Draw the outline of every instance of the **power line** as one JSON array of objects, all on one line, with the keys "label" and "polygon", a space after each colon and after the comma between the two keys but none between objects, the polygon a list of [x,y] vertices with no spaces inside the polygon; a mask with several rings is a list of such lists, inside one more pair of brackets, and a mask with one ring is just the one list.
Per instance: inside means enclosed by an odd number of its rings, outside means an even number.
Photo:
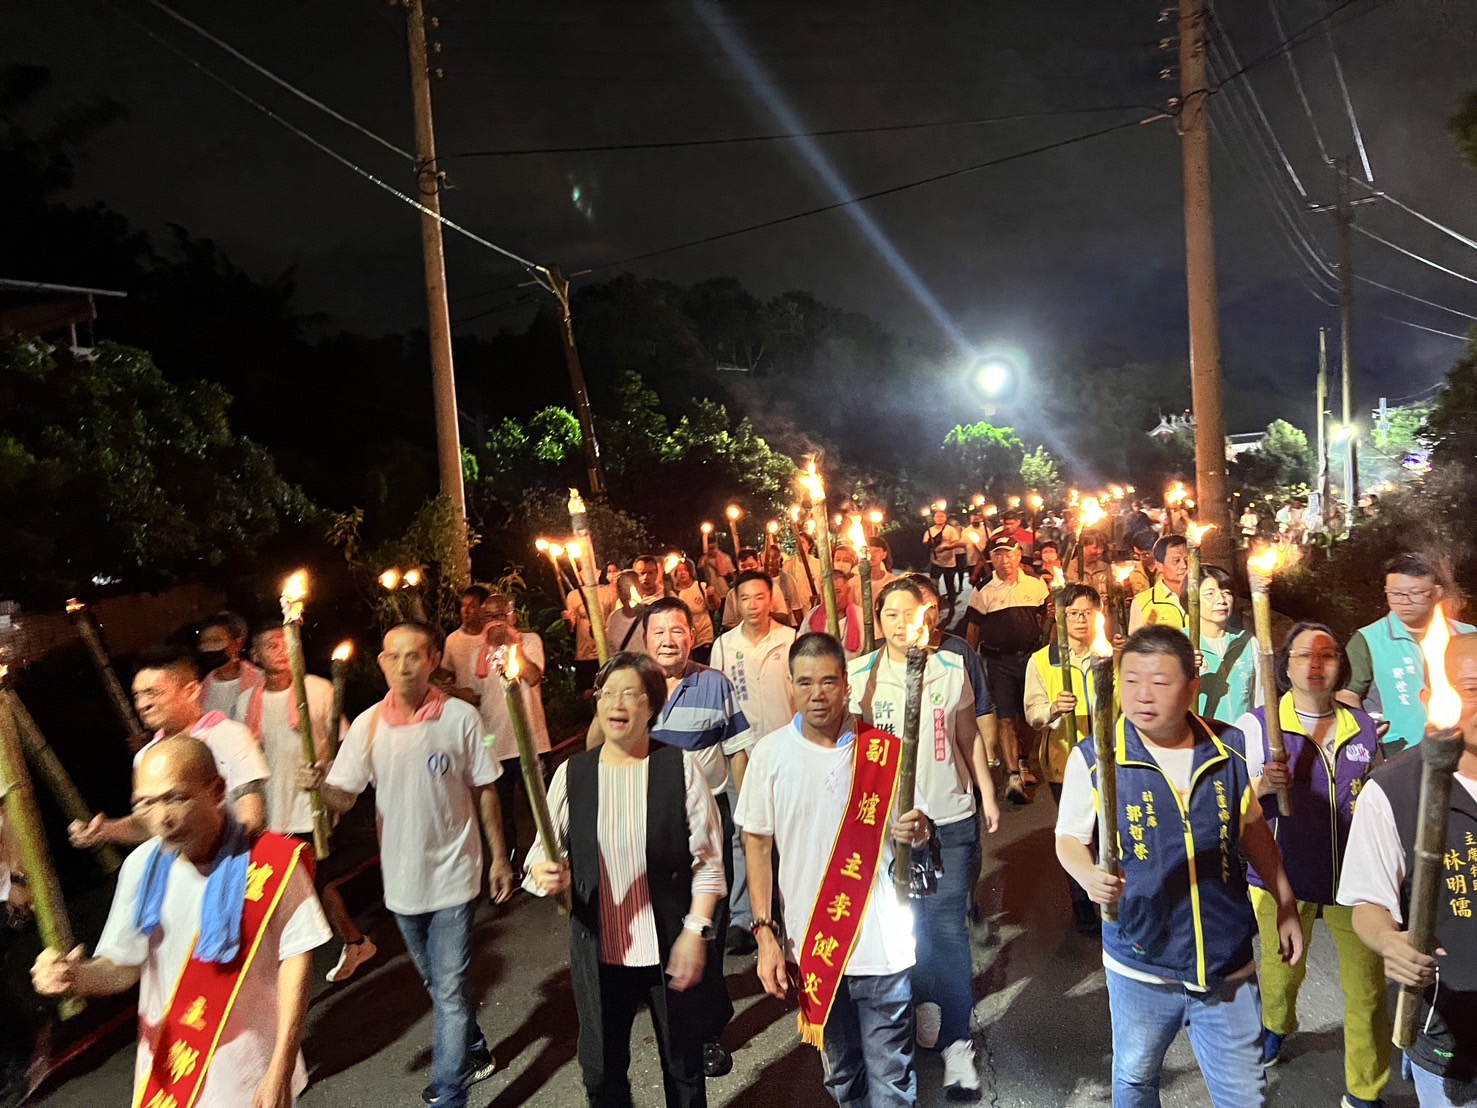
[{"label": "power line", "polygon": [[[1287,51],[1284,55],[1298,96],[1316,141],[1321,159],[1327,165],[1332,165],[1332,160],[1326,148],[1308,98],[1295,60],[1291,51]],[[1270,10],[1276,34],[1284,40],[1288,37],[1278,6],[1278,0],[1267,0]]]},{"label": "power line", "polygon": [[1353,223],[1353,228],[1368,237],[1386,246],[1445,273],[1473,284],[1477,284],[1477,279],[1448,268],[1421,255],[1389,241],[1359,224]]},{"label": "power line", "polygon": [[[1222,85],[1235,81],[1272,58],[1294,49],[1306,36],[1326,24],[1332,26],[1334,18],[1362,0],[1342,0],[1322,16],[1305,25],[1268,50],[1254,58],[1223,78]],[[1343,22],[1347,24],[1393,1],[1391,0],[1374,0],[1370,7],[1361,12],[1356,12]]]},{"label": "power line", "polygon": [[1470,336],[1445,331],[1419,324],[1383,313],[1375,313],[1386,319],[1416,329],[1465,342],[1470,340]]},{"label": "power line", "polygon": [[[1252,84],[1248,81],[1243,83],[1242,87],[1249,96],[1253,106],[1276,150],[1277,155],[1299,194],[1305,199],[1308,195],[1271,125]],[[1240,62],[1227,29],[1216,19],[1211,25],[1232,66],[1240,67]],[[1221,80],[1220,84],[1223,89],[1232,79],[1232,75]],[[1208,44],[1214,42],[1214,37],[1206,39]],[[1245,72],[1244,68],[1239,68],[1238,72]]]},{"label": "power line", "polygon": [[411,163],[415,163],[415,156],[341,113],[280,77],[197,24],[171,8],[160,0],[146,0],[149,4],[214,45],[251,69],[297,97]]},{"label": "power line", "polygon": [[967,166],[827,204],[635,255],[592,267],[594,271],[621,267],[637,262],[738,236],[909,190],[1066,147],[1111,133],[1142,125],[1152,120],[1132,120]]},{"label": "power line", "polygon": [[1477,315],[1450,308],[1435,302],[1373,280],[1356,273],[1355,279],[1386,291],[1469,320],[1477,321]]},{"label": "power line", "polygon": [[443,155],[441,159],[563,154],[721,146],[793,139],[901,132],[930,129],[964,127],[1083,114],[1148,110],[1145,105],[1123,104],[975,118],[902,124],[698,139],[533,148],[514,148],[471,151]]},{"label": "power line", "polygon": [[1372,195],[1384,200],[1469,247],[1477,250],[1477,241],[1438,222],[1401,201],[1384,189],[1375,189],[1365,183],[1356,181],[1355,183],[1369,191]]},{"label": "power line", "polygon": [[1337,81],[1367,181],[1373,184],[1373,175],[1372,170],[1341,63],[1329,28],[1325,25],[1323,29],[1332,60]]}]

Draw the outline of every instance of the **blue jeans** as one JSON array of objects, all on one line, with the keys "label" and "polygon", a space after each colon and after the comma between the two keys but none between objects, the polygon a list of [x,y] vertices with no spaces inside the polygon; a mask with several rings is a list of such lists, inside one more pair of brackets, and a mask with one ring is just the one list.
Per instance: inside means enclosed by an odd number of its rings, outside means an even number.
[{"label": "blue jeans", "polygon": [[823,1067],[825,1089],[842,1108],[913,1108],[917,1103],[917,1082],[913,1052],[912,997],[907,970],[887,976],[843,976],[824,1031]]},{"label": "blue jeans", "polygon": [[1107,976],[1112,1028],[1113,1070],[1113,1108],[1158,1108],[1164,1056],[1181,1028],[1187,1028],[1191,1046],[1208,1087],[1213,1108],[1259,1108],[1264,1105],[1266,1081],[1261,1056],[1262,1025],[1259,987],[1254,975],[1200,994],[1177,984],[1153,984],[1132,979],[1108,969]]},{"label": "blue jeans", "polygon": [[938,828],[944,872],[934,895],[911,901],[915,911],[916,963],[911,976],[915,1002],[935,1002],[941,1009],[940,1047],[971,1037],[970,1020],[974,1004],[972,963],[967,918],[970,876],[979,848],[978,816],[973,816]]},{"label": "blue jeans", "polygon": [[[725,846],[731,858],[732,875],[729,898],[730,914],[729,925],[748,930],[753,921],[746,880],[746,862],[740,829],[735,826],[730,840]],[[731,771],[725,793],[728,798],[731,811],[737,811],[739,794]],[[718,937],[720,951],[727,937],[721,933]]]},{"label": "blue jeans", "polygon": [[1402,1056],[1402,1074],[1414,1084],[1420,1108],[1470,1108],[1477,1103],[1477,1099],[1464,1097],[1460,1100],[1453,1100],[1442,1077],[1424,1069],[1410,1060],[1409,1056]]},{"label": "blue jeans", "polygon": [[476,901],[424,914],[394,915],[411,959],[432,1000],[434,1028],[431,1090],[440,1108],[464,1108],[468,1097],[462,1084],[475,1067],[472,1057],[491,1053],[475,1018],[475,1003],[466,988],[471,955],[471,936]]}]

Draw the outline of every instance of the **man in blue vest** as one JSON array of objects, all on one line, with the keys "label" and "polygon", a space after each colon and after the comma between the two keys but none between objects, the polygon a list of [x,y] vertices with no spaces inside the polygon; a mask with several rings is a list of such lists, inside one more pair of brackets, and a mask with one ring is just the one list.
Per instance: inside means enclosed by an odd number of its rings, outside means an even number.
[{"label": "man in blue vest", "polygon": [[1276,898],[1280,956],[1291,965],[1303,956],[1303,937],[1295,898],[1247,771],[1242,733],[1230,728],[1218,738],[1190,709],[1197,691],[1194,653],[1182,630],[1152,625],[1129,637],[1120,664],[1122,713],[1116,728],[1117,828],[1123,859],[1116,875],[1100,870],[1090,849],[1099,799],[1094,741],[1081,741],[1067,761],[1056,832],[1057,858],[1096,904],[1117,906],[1117,920],[1104,922],[1102,935],[1112,1026],[1114,1108],[1157,1108],[1164,1056],[1180,1029],[1185,1026],[1215,1108],[1256,1108],[1264,1103],[1266,1082],[1262,1061],[1262,1018],[1252,940],[1258,929],[1239,858],[1244,854]]},{"label": "man in blue vest", "polygon": [[[1389,610],[1383,618],[1357,631],[1348,644],[1350,674],[1339,700],[1349,705],[1383,717],[1390,725],[1381,746],[1389,758],[1421,741],[1427,718],[1423,697],[1428,682],[1419,642],[1430,626],[1436,606],[1446,595],[1433,563],[1421,554],[1403,553],[1390,560],[1385,567],[1384,588]],[[1472,625],[1447,619],[1452,635],[1477,631]]]}]

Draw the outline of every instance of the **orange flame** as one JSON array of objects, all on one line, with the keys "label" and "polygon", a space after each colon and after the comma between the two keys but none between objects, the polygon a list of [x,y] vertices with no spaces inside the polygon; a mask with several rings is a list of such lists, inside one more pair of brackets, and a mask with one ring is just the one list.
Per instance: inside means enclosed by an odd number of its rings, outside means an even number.
[{"label": "orange flame", "polygon": [[727,518],[732,522],[738,520],[742,514],[742,510],[735,504],[730,504],[725,511]]},{"label": "orange flame", "polygon": [[981,546],[984,537],[977,531],[971,530],[966,532],[966,539],[972,544],[976,546]]},{"label": "orange flame", "polygon": [[700,530],[702,534],[707,535],[711,534],[714,529],[714,525],[710,522],[705,521],[700,526]]},{"label": "orange flame", "polygon": [[1028,502],[1033,511],[1040,511],[1044,504],[1043,498],[1038,494],[1032,494],[1029,498]]},{"label": "orange flame", "polygon": [[847,536],[849,541],[861,556],[866,556],[868,551],[866,534],[862,525],[861,516],[852,516],[852,523]]},{"label": "orange flame", "polygon": [[504,672],[508,680],[517,681],[521,668],[517,643],[508,643],[507,652],[504,664]]},{"label": "orange flame", "polygon": [[823,501],[825,497],[825,491],[823,482],[817,471],[815,459],[812,455],[808,462],[806,471],[799,476],[798,482],[806,491],[812,503]]},{"label": "orange flame", "polygon": [[641,598],[639,593],[635,586],[630,586],[628,594],[629,605],[634,609],[639,607],[641,603]]},{"label": "orange flame", "polygon": [[288,577],[283,583],[280,601],[284,624],[296,622],[302,618],[303,602],[307,594],[307,586],[308,578],[305,570],[299,570]]},{"label": "orange flame", "polygon": [[927,615],[934,605],[926,603],[920,605],[915,611],[914,615],[907,628],[907,646],[911,646],[926,647],[929,641],[929,632],[927,626]]},{"label": "orange flame", "polygon": [[1204,524],[1190,524],[1187,528],[1186,538],[1190,546],[1199,547],[1207,533],[1216,527],[1212,522]]},{"label": "orange flame", "polygon": [[880,525],[884,519],[884,513],[879,509],[873,509],[868,514],[869,521],[874,525]]},{"label": "orange flame", "polygon": [[581,543],[577,541],[572,541],[564,545],[564,553],[570,558],[572,563],[576,562],[583,557],[583,547]]},{"label": "orange flame", "polygon": [[1115,582],[1121,585],[1127,582],[1136,567],[1136,563],[1115,563],[1112,568],[1112,571]]},{"label": "orange flame", "polygon": [[779,528],[779,523],[775,520],[771,520],[766,523],[766,532],[772,536],[777,535]]},{"label": "orange flame", "polygon": [[421,582],[422,577],[419,570],[414,568],[405,572],[402,579],[403,585],[407,587],[417,587]]},{"label": "orange flame", "polygon": [[1112,646],[1106,635],[1106,622],[1104,613],[1100,611],[1095,615],[1095,636],[1091,646],[1092,653],[1103,658],[1111,657],[1113,650]]},{"label": "orange flame", "polygon": [[1275,574],[1281,566],[1281,558],[1276,545],[1268,545],[1257,555],[1248,559],[1248,567],[1261,574],[1268,575]]},{"label": "orange flame", "polygon": [[1462,703],[1460,695],[1446,677],[1445,656],[1451,635],[1441,606],[1439,602],[1435,607],[1429,629],[1421,641],[1421,647],[1430,681],[1430,688],[1427,710],[1430,723],[1440,729],[1448,729],[1456,726],[1462,714]]},{"label": "orange flame", "polygon": [[1052,587],[1059,590],[1065,588],[1066,582],[1063,572],[1059,564],[1053,570]]},{"label": "orange flame", "polygon": [[83,609],[85,605],[80,599],[75,597],[69,599],[66,603],[66,610],[69,615]]},{"label": "orange flame", "polygon": [[1103,520],[1106,515],[1097,496],[1090,496],[1083,499],[1079,512],[1079,522],[1082,527],[1094,527]]},{"label": "orange flame", "polygon": [[986,517],[992,517],[998,514],[998,510],[997,506],[993,504],[990,504],[985,506],[983,510]]},{"label": "orange flame", "polygon": [[543,553],[547,553],[550,549],[551,544],[547,539],[540,537],[535,540],[535,547],[538,552]]},{"label": "orange flame", "polygon": [[555,558],[562,557],[565,553],[565,547],[557,543],[549,543],[547,549],[548,553]]},{"label": "orange flame", "polygon": [[681,559],[679,555],[675,553],[669,553],[664,560],[664,572],[671,575],[680,563]]},{"label": "orange flame", "polygon": [[401,578],[399,570],[394,568],[390,568],[383,572],[378,579],[383,588],[391,591],[399,587]]},{"label": "orange flame", "polygon": [[352,641],[346,640],[337,646],[331,657],[334,662],[345,662],[352,656],[354,647]]}]

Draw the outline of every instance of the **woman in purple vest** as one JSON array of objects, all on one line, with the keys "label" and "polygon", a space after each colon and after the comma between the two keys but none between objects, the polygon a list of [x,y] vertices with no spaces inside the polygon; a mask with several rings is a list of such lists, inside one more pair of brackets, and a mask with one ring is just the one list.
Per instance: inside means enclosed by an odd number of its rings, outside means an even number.
[{"label": "woman in purple vest", "polygon": [[[1346,1090],[1343,1108],[1363,1108],[1384,1103],[1379,1099],[1390,1073],[1391,1033],[1381,957],[1360,942],[1352,927],[1352,909],[1338,905],[1335,898],[1356,797],[1371,772],[1379,750],[1374,721],[1365,712],[1338,704],[1333,697],[1349,674],[1345,649],[1329,627],[1302,621],[1294,626],[1275,662],[1280,697],[1276,705],[1288,758],[1285,765],[1271,760],[1266,738],[1266,705],[1241,717],[1234,725],[1245,734],[1248,769],[1281,852],[1299,908],[1307,948],[1316,916],[1322,915],[1337,949],[1343,995]],[[1306,957],[1293,966],[1271,957],[1260,966],[1264,1024],[1263,1055],[1266,1066],[1277,1063],[1284,1038],[1297,1029],[1296,998],[1306,971]],[[1277,949],[1276,905],[1254,868],[1247,875],[1265,949]],[[1275,792],[1282,787],[1290,790],[1291,815],[1281,814]]]}]

